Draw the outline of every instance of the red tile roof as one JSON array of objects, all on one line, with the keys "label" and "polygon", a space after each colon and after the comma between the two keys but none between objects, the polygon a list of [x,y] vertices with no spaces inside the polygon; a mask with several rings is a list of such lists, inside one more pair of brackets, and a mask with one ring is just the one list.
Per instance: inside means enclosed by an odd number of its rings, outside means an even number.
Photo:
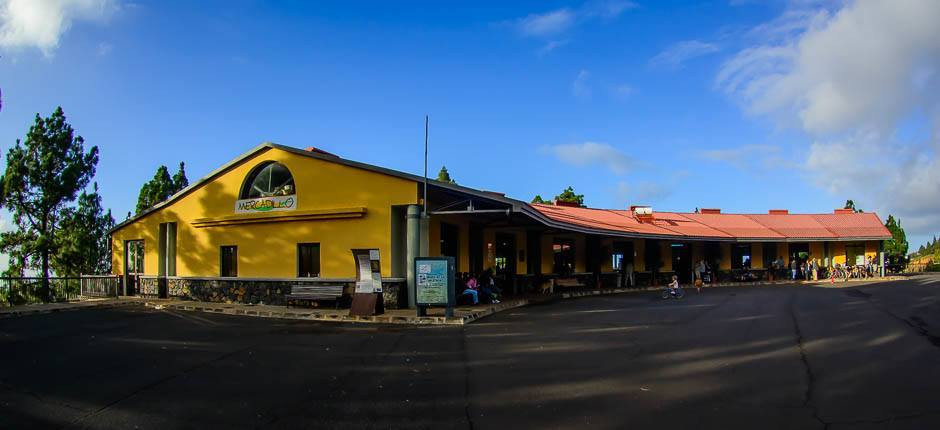
[{"label": "red tile roof", "polygon": [[654,212],[651,221],[640,221],[630,210],[616,210],[558,206],[546,204],[531,204],[533,208],[553,221],[578,227],[643,236],[660,236],[682,238],[781,240],[803,239],[810,240],[869,239],[890,239],[891,235],[875,213],[784,214],[743,214]]}]

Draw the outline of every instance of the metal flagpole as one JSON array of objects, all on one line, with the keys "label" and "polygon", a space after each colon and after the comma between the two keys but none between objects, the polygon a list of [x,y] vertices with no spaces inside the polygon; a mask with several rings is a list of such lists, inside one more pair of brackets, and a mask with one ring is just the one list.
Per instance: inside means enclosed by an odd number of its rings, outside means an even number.
[{"label": "metal flagpole", "polygon": [[424,160],[424,181],[423,204],[424,202],[423,211],[423,215],[426,219],[428,212],[427,213],[428,200],[427,194],[428,184],[428,137],[429,117],[430,116],[426,115],[425,130],[425,137]]}]

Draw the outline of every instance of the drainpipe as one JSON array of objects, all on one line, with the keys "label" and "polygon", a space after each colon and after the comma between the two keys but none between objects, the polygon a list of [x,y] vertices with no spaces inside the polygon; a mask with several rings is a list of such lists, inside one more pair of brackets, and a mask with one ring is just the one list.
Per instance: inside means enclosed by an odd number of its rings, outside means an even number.
[{"label": "drainpipe", "polygon": [[414,259],[420,255],[421,235],[422,207],[419,205],[408,205],[406,219],[407,219],[406,230],[406,271],[408,302],[408,308],[415,308],[416,306]]}]

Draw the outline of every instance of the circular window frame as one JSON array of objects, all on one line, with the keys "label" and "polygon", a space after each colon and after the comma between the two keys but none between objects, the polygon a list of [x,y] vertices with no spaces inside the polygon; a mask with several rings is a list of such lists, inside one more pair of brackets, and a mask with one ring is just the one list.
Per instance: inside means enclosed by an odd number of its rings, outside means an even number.
[{"label": "circular window frame", "polygon": [[[246,175],[240,188],[239,196],[239,200],[274,197],[291,196],[296,195],[296,183],[290,170],[285,164],[270,160],[260,163],[251,169],[251,171]],[[290,179],[277,186],[281,187],[289,183],[292,187],[292,192],[289,194],[283,194],[279,195],[272,192],[269,184],[269,191],[258,191],[263,195],[251,197],[251,192],[257,177],[266,169],[274,166],[281,166]],[[271,195],[264,195],[266,193]]]}]

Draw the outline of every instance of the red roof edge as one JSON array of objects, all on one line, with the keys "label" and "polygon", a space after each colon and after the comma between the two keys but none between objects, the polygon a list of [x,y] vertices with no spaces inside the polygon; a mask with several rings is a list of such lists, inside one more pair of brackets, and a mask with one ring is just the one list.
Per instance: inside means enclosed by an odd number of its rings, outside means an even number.
[{"label": "red roof edge", "polygon": [[856,212],[852,209],[844,208],[836,208],[838,209],[834,209],[834,214],[852,214]]}]

